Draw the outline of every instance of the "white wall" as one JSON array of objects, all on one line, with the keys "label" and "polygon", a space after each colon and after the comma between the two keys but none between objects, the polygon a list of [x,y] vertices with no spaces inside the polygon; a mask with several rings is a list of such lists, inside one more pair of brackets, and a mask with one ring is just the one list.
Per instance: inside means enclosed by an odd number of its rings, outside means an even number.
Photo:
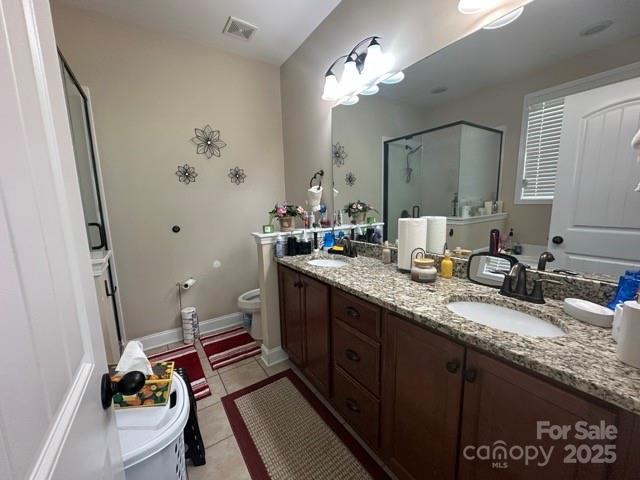
[{"label": "white wall", "polygon": [[[122,24],[98,15],[56,4],[54,8],[54,22],[58,44],[80,82],[90,88],[117,265],[127,337],[136,337],[179,326],[176,283],[192,275],[199,281],[184,297],[184,305],[196,305],[202,320],[236,311],[236,298],[240,293],[258,286],[256,248],[249,232],[258,230],[268,219],[267,212],[275,202],[284,199],[284,173],[279,68],[165,35],[160,35]],[[209,159],[196,154],[196,146],[190,142],[195,127],[202,127],[207,124],[220,130],[227,147],[222,150],[222,157]],[[185,163],[195,166],[199,175],[195,184],[181,185],[174,173],[178,165]],[[249,177],[240,187],[230,183],[227,173],[235,166],[243,167]],[[221,259],[222,267],[214,271],[211,263],[216,259]],[[173,224],[182,226],[179,235],[171,232]]]}]

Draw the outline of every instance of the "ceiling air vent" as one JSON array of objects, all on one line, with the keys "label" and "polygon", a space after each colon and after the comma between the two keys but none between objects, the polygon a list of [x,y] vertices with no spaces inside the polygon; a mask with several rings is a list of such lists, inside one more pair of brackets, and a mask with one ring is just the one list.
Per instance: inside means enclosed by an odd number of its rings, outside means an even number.
[{"label": "ceiling air vent", "polygon": [[247,22],[234,17],[230,16],[227,21],[223,30],[223,34],[226,34],[246,41],[250,39],[253,35],[257,29],[257,27]]}]

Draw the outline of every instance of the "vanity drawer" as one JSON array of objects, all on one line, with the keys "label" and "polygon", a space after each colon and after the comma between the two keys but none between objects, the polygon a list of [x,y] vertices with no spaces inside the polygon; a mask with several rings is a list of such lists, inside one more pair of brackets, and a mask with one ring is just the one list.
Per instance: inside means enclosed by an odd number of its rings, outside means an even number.
[{"label": "vanity drawer", "polygon": [[372,337],[376,338],[380,338],[381,313],[380,308],[361,300],[354,296],[333,288],[332,309],[333,317],[343,321],[358,330]]},{"label": "vanity drawer", "polygon": [[333,355],[334,363],[339,366],[370,391],[378,396],[380,387],[380,344],[371,339],[339,320],[333,319]]},{"label": "vanity drawer", "polygon": [[379,400],[377,399],[356,382],[349,377],[340,367],[334,366],[334,391],[333,402],[336,409],[344,419],[362,438],[368,445],[375,449],[378,449],[379,421]]}]

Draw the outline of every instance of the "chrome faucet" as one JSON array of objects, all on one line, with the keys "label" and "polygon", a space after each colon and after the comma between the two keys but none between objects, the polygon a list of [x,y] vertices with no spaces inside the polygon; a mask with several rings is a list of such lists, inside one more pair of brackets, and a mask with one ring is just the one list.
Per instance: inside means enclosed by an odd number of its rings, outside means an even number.
[{"label": "chrome faucet", "polygon": [[554,280],[541,278],[535,279],[533,289],[529,292],[527,288],[527,272],[528,266],[519,262],[513,266],[508,274],[506,274],[501,288],[499,293],[505,296],[537,304],[545,304],[542,285],[544,283],[560,284],[560,282]]}]

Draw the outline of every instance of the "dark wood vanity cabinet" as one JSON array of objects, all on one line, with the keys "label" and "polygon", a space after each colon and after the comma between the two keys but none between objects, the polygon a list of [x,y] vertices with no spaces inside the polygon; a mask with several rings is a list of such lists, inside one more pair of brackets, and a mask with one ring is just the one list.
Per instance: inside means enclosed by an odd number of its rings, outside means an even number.
[{"label": "dark wood vanity cabinet", "polygon": [[[632,478],[613,468],[615,464],[586,462],[581,464],[581,459],[599,458],[604,460],[609,454],[606,445],[612,445],[616,456],[615,468],[621,468],[629,439],[629,432],[621,417],[619,409],[595,402],[476,351],[468,349],[465,369],[466,373],[461,421],[459,479],[538,479],[542,478],[559,479],[582,479]],[[465,454],[464,447],[487,445],[493,447],[502,441],[507,447],[519,446],[526,448],[542,447],[547,453],[553,448],[547,463],[540,454],[526,465],[524,460],[470,460],[477,453],[472,450]],[[583,422],[589,426],[603,423],[618,429],[617,440],[592,440],[575,438],[577,422]],[[538,423],[542,421],[554,426],[567,427],[567,439],[553,439],[545,432],[538,440]]]},{"label": "dark wood vanity cabinet", "polygon": [[[401,480],[446,479],[577,479],[640,479],[640,417],[483,353],[380,308],[352,295],[284,267],[279,266],[281,319],[283,347],[305,375],[332,404],[343,418]],[[547,464],[538,467],[539,456],[526,465],[524,461],[501,457],[500,446],[555,448]],[[603,424],[617,427],[616,440],[574,439],[576,422],[591,426]],[[537,437],[537,421],[548,421],[550,425],[571,427],[568,442]],[[616,463],[582,462],[586,455],[601,458],[608,456],[606,444],[615,446]],[[497,456],[493,459],[478,459],[477,447],[485,447]],[[575,452],[566,444],[587,446]]]},{"label": "dark wood vanity cabinet", "polygon": [[282,346],[289,356],[292,362],[298,366],[321,393],[329,398],[330,391],[330,286],[287,268],[279,267],[278,273],[279,279]]},{"label": "dark wood vanity cabinet", "polygon": [[382,386],[382,452],[386,463],[400,479],[418,479],[435,478],[444,480],[455,478],[458,443],[458,431],[463,382],[462,378],[465,350],[463,346],[415,325],[393,314],[386,314],[384,325],[384,356]]}]

